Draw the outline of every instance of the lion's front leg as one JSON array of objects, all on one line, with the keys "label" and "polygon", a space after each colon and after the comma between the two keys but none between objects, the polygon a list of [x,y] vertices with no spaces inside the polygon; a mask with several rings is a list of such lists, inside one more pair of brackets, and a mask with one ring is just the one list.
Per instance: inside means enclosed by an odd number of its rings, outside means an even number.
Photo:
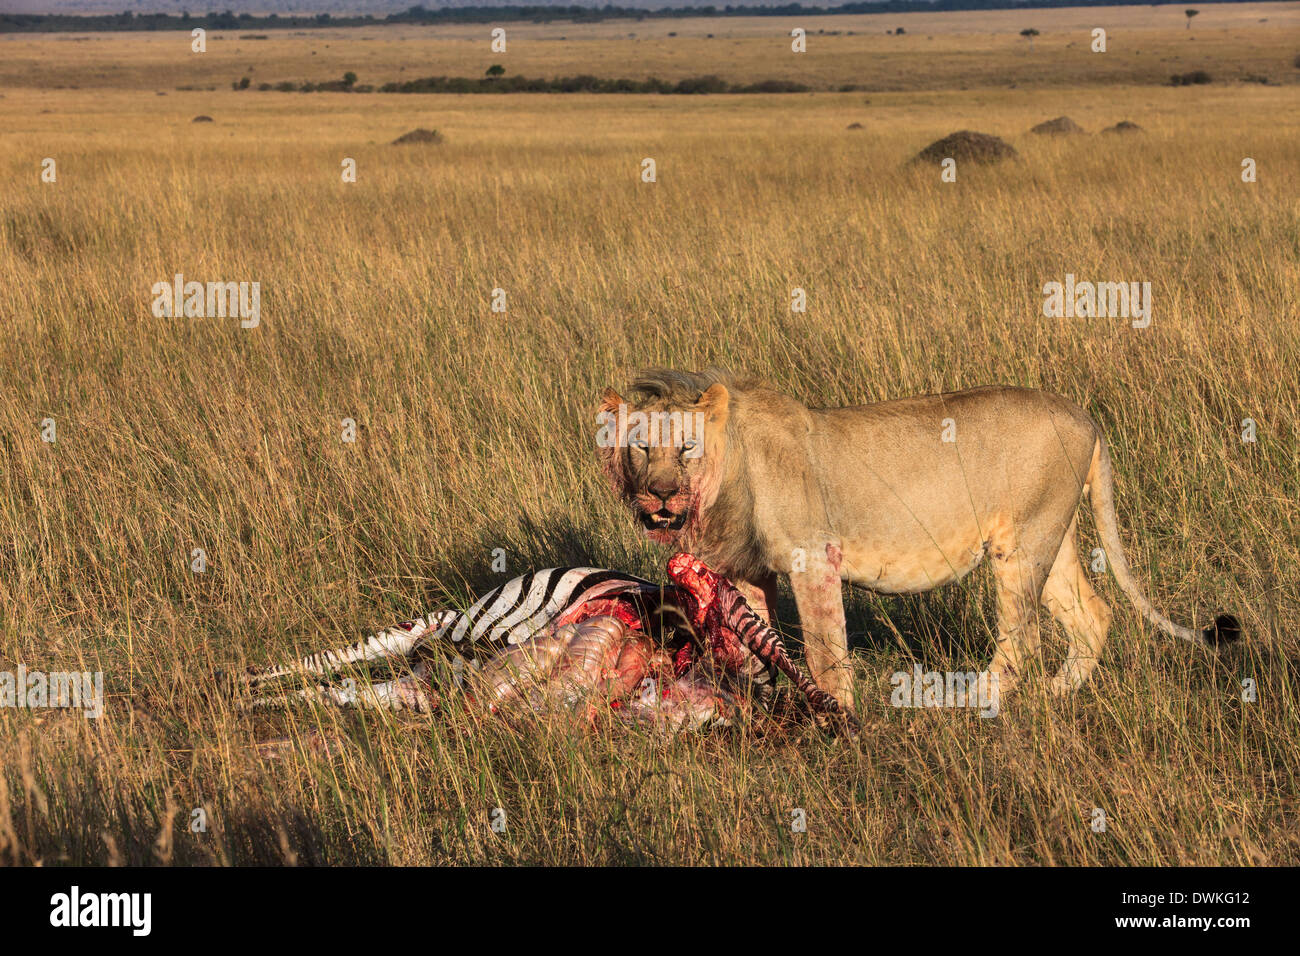
[{"label": "lion's front leg", "polygon": [[811,675],[821,689],[830,694],[847,710],[854,710],[854,697],[839,565],[841,560],[839,547],[830,543],[823,549],[809,549],[804,570],[792,570],[790,576],[804,637],[805,655]]},{"label": "lion's front leg", "polygon": [[769,574],[761,579],[753,582],[738,579],[733,582],[751,608],[765,623],[773,624],[776,601],[776,574]]}]

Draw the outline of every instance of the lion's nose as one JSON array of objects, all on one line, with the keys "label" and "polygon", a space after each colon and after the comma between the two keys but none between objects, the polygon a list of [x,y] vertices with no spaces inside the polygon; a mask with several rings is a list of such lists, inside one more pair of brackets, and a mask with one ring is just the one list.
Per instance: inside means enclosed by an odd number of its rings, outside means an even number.
[{"label": "lion's nose", "polygon": [[675,484],[671,482],[651,482],[648,487],[651,493],[653,494],[666,504],[670,499],[678,493],[679,487]]}]

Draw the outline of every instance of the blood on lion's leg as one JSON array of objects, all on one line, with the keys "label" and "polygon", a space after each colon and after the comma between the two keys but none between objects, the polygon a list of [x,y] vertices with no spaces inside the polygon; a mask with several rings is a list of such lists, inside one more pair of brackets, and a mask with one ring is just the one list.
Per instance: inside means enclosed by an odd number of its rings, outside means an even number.
[{"label": "blood on lion's leg", "polygon": [[805,655],[812,678],[820,689],[831,695],[847,710],[852,711],[855,706],[839,565],[840,553],[838,546],[830,544],[823,548],[808,548],[805,571],[791,571],[790,578],[804,635]]}]

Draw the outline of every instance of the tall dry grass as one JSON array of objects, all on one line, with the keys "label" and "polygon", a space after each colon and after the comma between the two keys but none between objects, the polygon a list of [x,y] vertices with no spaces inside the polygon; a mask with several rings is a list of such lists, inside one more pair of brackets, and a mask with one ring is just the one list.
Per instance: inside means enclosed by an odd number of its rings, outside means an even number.
[{"label": "tall dry grass", "polygon": [[[1253,86],[1091,88],[798,97],[422,97],[8,91],[0,104],[0,317],[0,668],[103,670],[110,697],[105,717],[0,709],[0,859],[8,862],[763,863],[1297,863],[1297,835],[1297,414],[1300,133],[1286,90]],[[398,717],[307,708],[249,719],[212,692],[211,673],[344,641],[493,586],[492,548],[506,549],[509,575],[550,564],[593,563],[661,578],[662,560],[608,497],[595,469],[590,411],[597,393],[645,364],[749,369],[813,404],[849,403],[996,382],[1041,386],[1074,398],[1103,424],[1114,448],[1127,550],[1158,606],[1185,622],[1228,608],[1243,617],[1248,641],[1220,660],[1155,636],[1106,582],[1117,617],[1103,667],[1075,699],[1053,702],[1032,681],[997,717],[888,707],[889,674],[904,668],[974,670],[991,655],[990,587],[982,575],[927,598],[857,597],[849,609],[866,731],[858,743],[725,732],[667,741],[607,729],[583,738],[552,727],[518,732],[465,717]],[[1043,318],[1041,286],[1065,276],[1153,283],[1154,324]],[[244,331],[234,319],[154,319],[150,286],[180,272],[190,279],[262,282],[262,327]],[[1024,161],[990,170],[961,167],[956,185],[903,163],[930,140],[964,126],[1008,136]],[[1046,142],[1023,131],[1065,111],[1090,130],[1131,118],[1148,134]],[[261,762],[253,741],[320,730],[344,749]],[[438,126],[446,142],[421,149],[385,145],[412,126]],[[42,157],[57,158],[58,184],[37,181]],[[789,312],[791,287],[808,290],[808,314]],[[658,184],[637,179],[644,156],[658,160]],[[1242,157],[1259,161],[1259,183],[1240,182]],[[342,157],[357,158],[359,183],[340,182]],[[492,288],[508,290],[508,314],[489,311]],[[339,440],[344,417],[360,424],[355,445]],[[187,828],[196,807],[208,811],[207,833]],[[1242,419],[1257,422],[1258,442],[1240,441]],[[56,420],[57,443],[41,442],[43,418]],[[808,832],[791,832],[793,809],[806,810]],[[506,833],[489,828],[494,807],[506,809]],[[190,571],[192,549],[206,550],[207,571]],[[1092,832],[1092,809],[1106,810],[1107,832]],[[1258,700],[1242,701],[1242,679],[1256,681]],[[778,611],[796,636],[789,595]],[[1047,661],[1064,652],[1048,629]]]}]

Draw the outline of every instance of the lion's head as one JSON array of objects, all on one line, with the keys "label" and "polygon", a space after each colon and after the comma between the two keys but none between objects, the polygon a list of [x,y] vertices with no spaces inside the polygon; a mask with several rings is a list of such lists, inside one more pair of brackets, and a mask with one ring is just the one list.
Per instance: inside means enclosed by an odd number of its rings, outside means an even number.
[{"label": "lion's head", "polygon": [[606,389],[597,412],[597,444],[601,463],[616,493],[631,508],[649,538],[663,544],[677,544],[697,531],[703,515],[715,503],[723,476],[731,398],[728,388],[732,377],[718,369],[697,373],[655,369],[641,373],[630,387],[635,399],[629,402],[612,389]]}]

